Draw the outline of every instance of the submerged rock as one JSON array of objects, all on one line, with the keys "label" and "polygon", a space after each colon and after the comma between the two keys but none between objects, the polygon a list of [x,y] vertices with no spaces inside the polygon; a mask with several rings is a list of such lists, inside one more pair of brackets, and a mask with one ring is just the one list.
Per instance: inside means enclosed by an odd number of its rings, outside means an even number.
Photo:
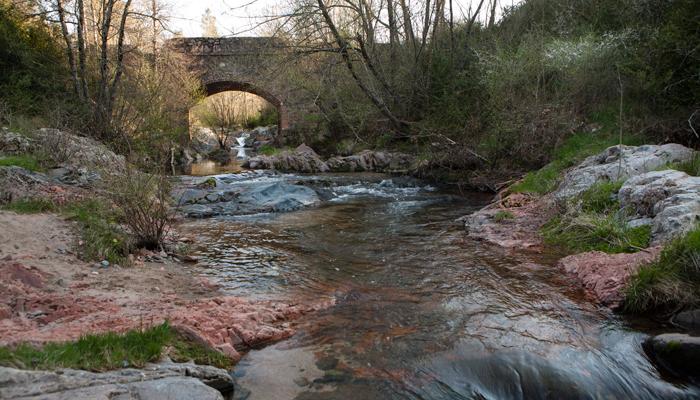
[{"label": "submerged rock", "polygon": [[700,371],[698,367],[700,364],[700,337],[691,336],[686,334],[674,333],[668,333],[652,337],[644,343],[644,348],[648,355],[661,367],[672,374],[682,378],[700,378]]},{"label": "submerged rock", "polygon": [[638,218],[651,218],[652,232],[652,243],[659,243],[666,242],[693,229],[700,220],[700,177],[692,177],[683,172],[672,170],[664,170],[645,173],[631,178],[626,181],[618,193],[618,197],[621,207],[629,209],[635,212]]},{"label": "submerged rock", "polygon": [[151,364],[142,369],[126,369],[101,373],[97,373],[79,370],[65,369],[54,371],[29,371],[0,367],[0,398],[61,400],[84,399],[93,399],[156,400],[160,399],[183,400],[197,399],[210,400],[217,400],[231,397],[233,393],[233,381],[227,371],[209,366],[200,366],[192,363],[178,364],[169,362],[162,364]]},{"label": "submerged rock", "polygon": [[242,215],[266,212],[289,212],[317,204],[321,202],[316,191],[306,186],[279,182],[241,186],[231,190],[213,191],[188,189],[173,195],[181,206],[181,211],[189,217],[196,218],[204,218],[219,215]]},{"label": "submerged rock", "polygon": [[567,172],[558,188],[554,194],[556,200],[561,202],[580,194],[598,182],[603,181],[616,181],[623,180],[655,170],[672,163],[690,160],[695,155],[693,150],[678,144],[666,144],[661,146],[655,145],[631,146],[612,146],[601,153],[587,158],[580,164]]}]

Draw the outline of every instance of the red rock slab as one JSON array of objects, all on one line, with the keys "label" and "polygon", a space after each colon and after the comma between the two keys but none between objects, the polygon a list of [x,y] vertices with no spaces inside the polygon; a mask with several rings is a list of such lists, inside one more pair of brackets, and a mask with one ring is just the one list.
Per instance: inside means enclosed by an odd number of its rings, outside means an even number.
[{"label": "red rock slab", "polygon": [[567,256],[558,261],[558,265],[567,272],[576,276],[589,294],[598,302],[613,309],[617,309],[622,305],[623,297],[623,291],[630,279],[639,269],[643,265],[653,262],[659,255],[662,247],[654,247],[635,253],[610,254],[599,251],[593,251]]}]

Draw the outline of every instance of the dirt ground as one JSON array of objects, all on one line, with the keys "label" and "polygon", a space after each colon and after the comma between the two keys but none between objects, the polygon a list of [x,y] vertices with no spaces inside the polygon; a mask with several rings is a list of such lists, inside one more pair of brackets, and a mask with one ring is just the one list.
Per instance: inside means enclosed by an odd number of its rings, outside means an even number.
[{"label": "dirt ground", "polygon": [[196,267],[191,264],[168,261],[160,263],[136,261],[133,267],[97,267],[94,262],[81,261],[76,253],[79,241],[74,223],[52,214],[22,215],[0,210],[0,344],[10,345],[22,342],[37,343],[74,340],[85,334],[138,329],[168,320],[177,329],[235,358],[248,348],[288,337],[293,333],[293,321],[306,313],[330,306],[332,299],[321,299],[315,304],[284,304],[276,302],[254,302],[241,298],[222,295],[216,286],[205,278],[197,276]]}]

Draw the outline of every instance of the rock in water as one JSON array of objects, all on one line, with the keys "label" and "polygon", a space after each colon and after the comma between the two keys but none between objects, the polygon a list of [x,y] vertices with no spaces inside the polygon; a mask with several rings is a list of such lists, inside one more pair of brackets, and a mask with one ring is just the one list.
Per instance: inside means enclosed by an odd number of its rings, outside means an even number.
[{"label": "rock in water", "polygon": [[672,319],[672,323],[673,323],[683,328],[695,333],[700,333],[700,309],[694,309],[681,312],[675,315]]},{"label": "rock in water", "polygon": [[658,365],[672,374],[682,378],[700,378],[700,368],[700,337],[696,337],[678,333],[669,333],[660,335],[650,338],[644,344],[644,348],[648,355],[657,362]]},{"label": "rock in water", "polygon": [[598,182],[603,181],[613,181],[624,180],[647,172],[656,170],[668,164],[690,160],[695,155],[693,150],[678,144],[667,144],[660,146],[655,145],[633,146],[612,146],[601,153],[587,158],[583,162],[566,173],[564,178],[554,195],[557,201],[561,202],[580,194]]}]

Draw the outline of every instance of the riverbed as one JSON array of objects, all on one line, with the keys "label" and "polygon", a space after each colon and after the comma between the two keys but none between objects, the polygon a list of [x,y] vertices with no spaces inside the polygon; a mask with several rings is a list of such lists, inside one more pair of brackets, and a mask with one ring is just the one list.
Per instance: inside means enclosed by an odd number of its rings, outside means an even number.
[{"label": "riverbed", "polygon": [[[699,388],[661,376],[645,355],[640,343],[658,328],[649,322],[627,320],[589,302],[576,284],[554,265],[555,255],[516,254],[467,238],[459,218],[485,205],[490,199],[485,194],[449,192],[412,179],[375,174],[344,174],[302,175],[238,170],[233,174],[216,175],[232,185],[279,181],[313,187],[322,200],[320,205],[288,213],[270,213],[191,220],[185,226],[199,241],[193,251],[203,261],[197,272],[217,282],[225,293],[256,299],[277,299],[296,302],[328,297],[335,299],[335,306],[305,318],[292,338],[248,353],[233,370],[237,399],[454,399],[699,398]],[[202,180],[207,178],[187,176],[183,180]]]}]

